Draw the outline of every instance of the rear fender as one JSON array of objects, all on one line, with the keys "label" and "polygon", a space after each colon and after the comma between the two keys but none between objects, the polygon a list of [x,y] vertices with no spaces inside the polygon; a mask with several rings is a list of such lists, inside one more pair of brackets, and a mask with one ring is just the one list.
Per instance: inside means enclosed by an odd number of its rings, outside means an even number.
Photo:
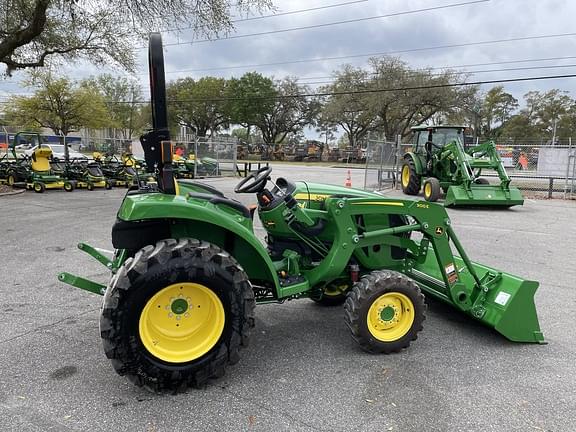
[{"label": "rear fender", "polygon": [[417,174],[419,175],[423,175],[423,162],[420,157],[420,156],[413,152],[407,152],[403,157],[404,161],[407,162],[411,159],[413,163]]},{"label": "rear fender", "polygon": [[181,196],[161,194],[143,194],[139,195],[127,195],[118,213],[118,220],[113,231],[113,244],[116,249],[137,249],[165,238],[194,238],[215,244],[232,255],[244,269],[253,282],[260,281],[273,288],[275,296],[279,291],[279,281],[273,264],[263,244],[257,239],[252,230],[252,221],[231,210],[224,210],[207,201],[190,201]]}]

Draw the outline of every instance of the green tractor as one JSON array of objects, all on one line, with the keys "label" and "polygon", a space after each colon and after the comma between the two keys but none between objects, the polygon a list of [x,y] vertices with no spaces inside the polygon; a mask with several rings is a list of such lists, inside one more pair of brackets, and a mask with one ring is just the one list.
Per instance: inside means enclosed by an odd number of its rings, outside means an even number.
[{"label": "green tractor", "polygon": [[[412,128],[414,138],[412,150],[404,155],[401,177],[403,193],[410,195],[418,195],[423,186],[424,197],[427,201],[434,202],[438,200],[444,190],[445,194],[444,206],[454,206],[496,206],[509,207],[523,204],[523,197],[518,189],[509,185],[511,181],[504,167],[494,142],[490,141],[465,148],[464,143],[464,126],[420,126]],[[481,177],[483,169],[497,173],[499,184],[492,184],[485,178]]]},{"label": "green tractor", "polygon": [[109,258],[91,246],[80,244],[79,248],[99,261],[111,271],[110,282],[103,284],[64,272],[59,275],[61,282],[104,296],[99,325],[105,353],[115,370],[135,384],[159,392],[173,392],[198,386],[223,375],[227,366],[238,361],[241,348],[247,346],[256,304],[275,303],[304,298],[326,305],[344,304],[344,321],[360,347],[371,353],[394,353],[408,347],[422,329],[426,307],[423,292],[452,305],[458,310],[494,329],[514,342],[543,342],[533,298],[538,284],[471,261],[463,250],[443,207],[423,201],[389,199],[372,192],[272,177],[272,168],[266,166],[238,182],[235,193],[256,195],[258,216],[267,233],[266,246],[256,237],[253,224],[255,208],[248,208],[210,185],[191,180],[175,180],[166,107],[162,44],[159,34],[151,34],[149,53],[152,97],[153,129],[140,138],[148,167],[157,172],[157,186],[136,187],[126,193],[112,230],[113,257]]}]

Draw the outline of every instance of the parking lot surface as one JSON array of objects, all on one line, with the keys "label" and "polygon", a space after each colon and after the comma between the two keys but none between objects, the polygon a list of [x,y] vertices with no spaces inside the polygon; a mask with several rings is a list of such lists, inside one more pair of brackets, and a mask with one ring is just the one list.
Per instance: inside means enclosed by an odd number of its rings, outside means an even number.
[{"label": "parking lot surface", "polygon": [[[514,344],[445,305],[430,301],[423,332],[410,348],[394,355],[370,355],[361,351],[348,334],[341,307],[325,308],[305,299],[277,305],[258,306],[251,345],[223,378],[212,381],[206,388],[175,395],[156,395],[135,387],[116,374],[103,353],[98,328],[100,297],[59,283],[55,275],[64,270],[105,282],[108,276],[104,268],[75,248],[79,241],[110,250],[110,231],[125,190],[31,193],[0,198],[0,346],[0,431],[195,431],[214,430],[305,431],[573,431],[576,417],[576,250],[576,202],[554,200],[526,201],[524,206],[508,210],[466,209],[448,211],[468,255],[474,260],[541,283],[535,299],[547,345]],[[273,176],[343,184],[347,170],[283,165],[275,168]],[[231,196],[238,177],[205,180]],[[363,170],[352,170],[352,186],[362,186]],[[253,195],[235,196],[246,204],[256,202]]]}]

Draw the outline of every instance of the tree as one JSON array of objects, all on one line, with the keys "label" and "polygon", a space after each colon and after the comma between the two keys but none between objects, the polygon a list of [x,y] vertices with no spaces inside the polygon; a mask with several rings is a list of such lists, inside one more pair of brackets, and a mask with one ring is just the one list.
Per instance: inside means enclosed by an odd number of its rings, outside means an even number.
[{"label": "tree", "polygon": [[502,126],[511,117],[513,112],[518,108],[518,100],[514,98],[511,94],[505,92],[503,86],[496,86],[491,89],[485,94],[481,110],[480,112],[482,128],[482,135],[487,138],[497,138],[498,133],[494,133],[494,126],[497,125]]},{"label": "tree", "polygon": [[319,119],[319,123],[328,127],[336,125],[340,126],[344,131],[351,147],[356,147],[359,140],[365,137],[367,133],[375,128],[377,124],[375,115],[369,108],[369,98],[366,94],[354,92],[368,89],[367,88],[368,73],[364,70],[347,65],[342,70],[335,73],[335,79],[333,83],[321,89],[321,92],[336,93],[336,94],[329,96],[321,111]]},{"label": "tree", "polygon": [[390,91],[378,91],[371,94],[368,98],[371,110],[378,119],[378,127],[389,139],[398,135],[405,136],[410,133],[411,126],[427,122],[439,113],[443,117],[456,111],[460,111],[467,102],[478,90],[474,87],[459,88],[449,86],[461,79],[460,74],[451,71],[437,72],[433,73],[431,69],[412,69],[403,61],[397,58],[387,56],[379,58],[370,58],[371,71],[370,88],[377,90],[390,89]]},{"label": "tree", "polygon": [[133,69],[135,59],[133,49],[149,31],[170,28],[181,30],[192,29],[196,34],[209,36],[229,31],[234,27],[230,17],[233,8],[241,12],[250,10],[263,11],[272,7],[271,0],[102,0],[98,1],[80,0],[0,0],[0,9],[3,15],[3,21],[0,27],[0,62],[6,66],[8,76],[13,70],[44,66],[49,59],[57,58],[68,60],[83,58],[98,64],[113,63],[129,70]]},{"label": "tree", "polygon": [[250,128],[258,123],[262,116],[272,111],[277,92],[272,79],[266,77],[256,72],[247,72],[240,79],[232,78],[229,82],[229,94],[231,101],[230,110],[231,122],[242,126],[247,129],[247,138],[250,134]]},{"label": "tree", "polygon": [[177,101],[169,104],[169,114],[172,122],[192,128],[198,136],[205,137],[209,131],[212,136],[223,127],[228,127],[230,120],[230,102],[227,98],[228,88],[225,78],[205,77],[197,81],[190,78],[185,78],[169,83],[167,90],[167,99]]},{"label": "tree", "polygon": [[[105,103],[101,95],[93,89],[73,83],[67,78],[58,78],[49,73],[43,73],[35,72],[26,83],[27,87],[37,89],[32,96],[15,96],[10,99],[6,114],[8,120],[14,125],[49,128],[57,135],[64,137],[85,127],[90,128],[97,128],[102,127],[109,123],[110,119]],[[67,146],[65,146],[66,158],[68,151]]]},{"label": "tree", "polygon": [[108,73],[82,81],[82,85],[91,89],[101,94],[104,100],[109,113],[111,122],[109,126],[119,130],[122,139],[131,139],[145,129],[147,122],[144,117],[141,107],[139,103],[142,98],[142,89],[137,81],[123,77],[114,77]]},{"label": "tree", "polygon": [[570,109],[574,102],[568,95],[566,91],[562,91],[557,89],[553,89],[544,93],[537,91],[530,91],[524,95],[526,106],[526,114],[533,124],[540,130],[542,134],[550,136],[551,138],[556,137],[557,124],[561,119]]},{"label": "tree", "polygon": [[282,142],[288,134],[295,134],[302,130],[305,126],[312,123],[319,110],[319,105],[318,101],[304,97],[297,97],[310,92],[309,86],[298,86],[297,79],[288,77],[283,80],[276,83],[275,90],[277,97],[271,101],[268,112],[261,111],[256,114],[254,123],[261,131],[265,143],[270,145]]}]

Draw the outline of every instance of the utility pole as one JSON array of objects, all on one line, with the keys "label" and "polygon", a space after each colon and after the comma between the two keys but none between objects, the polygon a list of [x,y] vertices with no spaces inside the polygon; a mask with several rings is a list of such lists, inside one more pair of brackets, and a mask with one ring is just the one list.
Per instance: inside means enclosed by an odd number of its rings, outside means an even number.
[{"label": "utility pole", "polygon": [[556,141],[556,137],[557,125],[558,120],[556,117],[554,120],[553,129],[552,146],[554,146]]}]

